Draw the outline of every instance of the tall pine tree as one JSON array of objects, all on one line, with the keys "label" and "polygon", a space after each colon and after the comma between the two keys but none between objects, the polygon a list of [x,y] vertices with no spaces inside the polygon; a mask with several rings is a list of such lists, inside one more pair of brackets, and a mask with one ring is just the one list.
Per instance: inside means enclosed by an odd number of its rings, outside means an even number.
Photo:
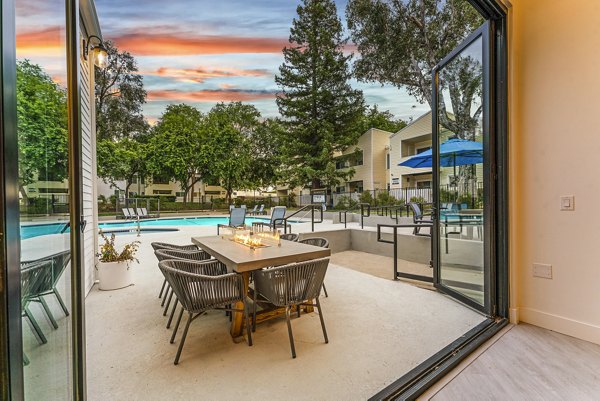
[{"label": "tall pine tree", "polygon": [[297,9],[298,16],[293,21],[290,32],[289,45],[283,51],[285,62],[279,67],[279,75],[274,78],[281,89],[276,101],[286,129],[282,152],[288,164],[284,170],[286,183],[292,187],[310,185],[314,188],[329,188],[348,178],[353,172],[335,170],[334,153],[355,144],[360,134],[358,127],[365,108],[362,92],[351,87],[349,83],[351,76],[349,69],[349,61],[353,55],[344,55],[344,47],[347,41],[343,36],[343,27],[337,15],[335,3],[330,0],[303,0]]}]

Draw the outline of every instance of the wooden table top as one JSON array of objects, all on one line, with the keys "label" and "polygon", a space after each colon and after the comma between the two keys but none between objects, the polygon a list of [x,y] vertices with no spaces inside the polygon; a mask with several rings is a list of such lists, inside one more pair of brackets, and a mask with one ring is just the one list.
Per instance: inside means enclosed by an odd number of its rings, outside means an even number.
[{"label": "wooden table top", "polygon": [[263,248],[252,249],[244,245],[235,242],[228,239],[224,239],[220,236],[208,236],[206,237],[193,237],[192,242],[211,255],[225,264],[230,269],[237,272],[244,272],[261,269],[265,267],[276,266],[291,263],[331,256],[331,249],[285,240],[281,240],[281,246],[274,245]]}]

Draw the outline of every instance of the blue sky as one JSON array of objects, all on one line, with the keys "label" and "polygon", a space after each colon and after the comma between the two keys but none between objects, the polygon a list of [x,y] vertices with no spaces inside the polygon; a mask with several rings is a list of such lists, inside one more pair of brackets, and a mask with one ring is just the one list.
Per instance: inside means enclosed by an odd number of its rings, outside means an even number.
[{"label": "blue sky", "polygon": [[[127,50],[135,56],[148,94],[148,101],[144,108],[145,115],[152,122],[158,118],[168,104],[185,102],[207,112],[216,102],[239,100],[254,104],[265,117],[277,116],[275,94],[278,89],[273,79],[283,59],[281,48],[287,44],[290,28],[299,0],[146,0],[139,2],[116,0],[95,0],[104,38],[113,40],[121,50]],[[48,38],[53,27],[60,26],[53,22],[65,12],[56,7],[61,1],[20,0],[21,7],[17,11],[17,25],[24,45],[28,34],[32,42],[41,37]],[[422,105],[404,91],[390,86],[359,83],[353,80],[352,85],[363,90],[367,103],[389,111],[402,119],[415,118],[429,110],[428,105]],[[38,51],[28,55],[25,45],[18,57],[28,57],[48,67],[50,74],[60,80],[60,62],[52,61],[52,57],[64,57],[59,48],[45,55]],[[347,0],[336,0],[339,15],[343,20]]]}]

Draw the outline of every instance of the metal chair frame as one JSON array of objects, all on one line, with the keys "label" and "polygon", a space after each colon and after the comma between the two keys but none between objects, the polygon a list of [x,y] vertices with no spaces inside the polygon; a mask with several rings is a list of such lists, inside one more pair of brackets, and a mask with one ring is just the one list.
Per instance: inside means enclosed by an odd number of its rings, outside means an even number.
[{"label": "metal chair frame", "polygon": [[[296,263],[260,270],[254,272],[255,300],[261,296],[274,305],[280,307],[285,307],[285,312],[292,357],[296,359],[296,353],[291,324],[290,314],[293,306],[299,310],[301,306],[308,306],[317,307],[325,342],[329,343],[319,298],[319,294],[328,266],[329,258],[321,258],[304,262]],[[253,329],[256,326],[256,300],[253,308]],[[307,302],[312,299],[316,299],[316,303]]]},{"label": "metal chair frame", "polygon": [[[298,241],[301,243],[325,248],[329,248],[329,242],[326,238],[320,237],[311,237],[309,238],[305,238]],[[324,282],[322,287],[325,297],[328,297],[328,293],[325,286]],[[300,311],[297,312],[300,313]]]},{"label": "metal chair frame", "polygon": [[[174,365],[178,364],[191,322],[209,310],[220,310],[234,312],[242,312],[246,321],[246,326],[249,346],[252,346],[252,337],[243,278],[238,273],[230,273],[222,275],[214,275],[220,267],[217,262],[201,262],[172,259],[161,261],[159,267],[167,279],[181,304],[182,308],[172,335],[170,343],[174,342],[184,311],[188,312],[188,317],[174,362]],[[235,308],[227,307],[239,301],[244,305],[243,310]]]}]

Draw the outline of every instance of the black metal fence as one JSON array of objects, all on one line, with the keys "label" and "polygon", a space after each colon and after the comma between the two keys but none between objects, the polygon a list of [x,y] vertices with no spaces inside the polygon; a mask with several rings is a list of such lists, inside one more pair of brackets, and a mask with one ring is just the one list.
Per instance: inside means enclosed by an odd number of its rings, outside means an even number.
[{"label": "black metal fence", "polygon": [[[399,188],[389,190],[385,189],[367,190],[360,192],[352,192],[332,193],[329,205],[338,210],[345,209],[352,209],[361,203],[367,203],[373,206],[394,205],[401,205],[411,202],[416,202],[422,204],[433,203],[433,190],[430,188]],[[440,202],[466,203],[471,208],[481,208],[483,204],[483,182],[473,182],[456,185],[444,185],[440,187]],[[300,205],[310,203],[311,195],[304,195],[300,197]]]},{"label": "black metal fence", "polygon": [[22,199],[20,208],[23,215],[42,215],[65,214],[69,213],[69,194],[39,194],[39,196]]}]

